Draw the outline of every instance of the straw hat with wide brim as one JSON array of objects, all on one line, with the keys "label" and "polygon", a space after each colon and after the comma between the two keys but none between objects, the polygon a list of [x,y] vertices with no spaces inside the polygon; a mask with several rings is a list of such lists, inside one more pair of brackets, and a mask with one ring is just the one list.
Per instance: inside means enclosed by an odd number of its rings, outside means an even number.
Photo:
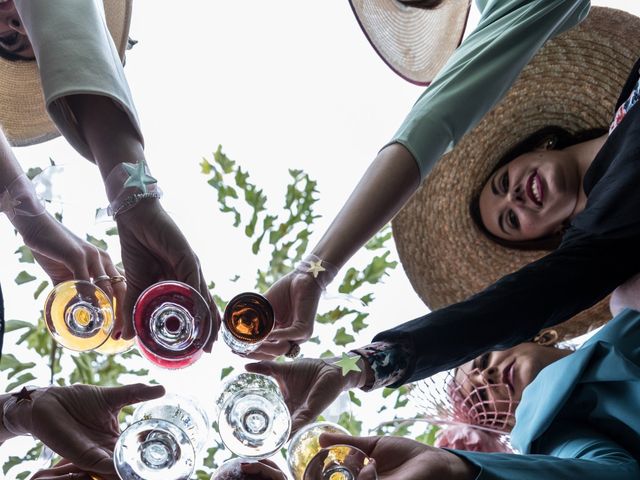
[{"label": "straw hat with wide brim", "polygon": [[[0,58],[0,123],[10,143],[15,146],[26,146],[42,142],[57,137],[59,133],[46,111],[37,65],[35,61],[19,61],[13,62]],[[107,25],[120,55],[124,60],[124,54],[127,46],[132,8],[132,0],[103,0]]]},{"label": "straw hat with wide brim", "polygon": [[[621,11],[605,8],[593,8],[587,19],[579,26],[550,41],[524,70],[504,99],[483,120],[476,128],[465,136],[451,153],[444,156],[426,179],[422,186],[393,222],[393,233],[402,264],[416,292],[431,309],[437,309],[462,300],[482,290],[502,277],[543,256],[546,252],[528,252],[506,248],[494,243],[479,230],[472,220],[469,207],[498,161],[511,147],[532,133],[546,126],[557,125],[573,132],[608,126],[613,117],[615,103],[633,65],[640,55],[640,18]],[[546,333],[553,338],[557,333],[557,340],[572,338],[606,322],[610,317],[607,299]]]},{"label": "straw hat with wide brim", "polygon": [[390,68],[404,79],[418,85],[428,86],[460,43],[466,26],[471,4],[470,0],[446,0],[439,6],[432,10],[408,6],[396,0],[350,0],[351,7],[365,35],[377,53]]}]

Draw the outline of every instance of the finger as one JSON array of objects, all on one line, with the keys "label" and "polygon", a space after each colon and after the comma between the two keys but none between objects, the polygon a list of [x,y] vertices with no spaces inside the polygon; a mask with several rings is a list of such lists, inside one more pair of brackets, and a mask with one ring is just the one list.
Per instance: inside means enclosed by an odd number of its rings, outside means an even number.
[{"label": "finger", "polygon": [[378,478],[377,476],[376,463],[374,459],[370,458],[368,464],[363,467],[356,480],[377,480]]},{"label": "finger", "polygon": [[30,480],[41,480],[47,478],[55,478],[63,475],[67,475],[71,473],[84,473],[80,468],[65,459],[66,463],[60,465],[60,463],[53,467],[39,471],[32,476]]},{"label": "finger", "polygon": [[256,349],[254,353],[258,353],[266,357],[274,358],[281,355],[286,355],[291,349],[291,342],[287,340],[277,341],[278,342],[265,341]]},{"label": "finger", "polygon": [[245,365],[245,369],[247,372],[254,373],[276,377],[281,375],[283,369],[281,365],[277,362],[267,360],[254,363],[250,363]]},{"label": "finger", "polygon": [[112,302],[114,307],[116,320],[112,337],[117,339],[122,335],[124,327],[124,320],[125,316],[124,303],[127,290],[127,284],[123,281],[117,281],[113,284],[112,279],[122,277],[119,271],[110,260],[105,266],[106,273],[110,278],[109,282],[113,291]]},{"label": "finger", "polygon": [[272,467],[263,463],[257,462],[250,463],[241,463],[241,469],[243,473],[251,475],[258,475],[262,478],[270,480],[286,480],[286,477],[282,471],[277,467]]},{"label": "finger", "polygon": [[141,288],[137,288],[134,283],[129,281],[127,276],[127,287],[122,310],[122,337],[125,339],[131,339],[135,337],[135,331],[133,323],[133,311],[135,303],[142,292]]},{"label": "finger", "polygon": [[308,325],[304,322],[295,319],[292,326],[280,328],[274,331],[267,337],[270,342],[289,341],[293,341],[298,343],[302,343],[306,341],[311,337],[313,326]]},{"label": "finger", "polygon": [[300,429],[313,422],[318,417],[318,413],[313,411],[308,408],[299,408],[292,416],[292,426],[290,435],[292,436],[296,434]]},{"label": "finger", "polygon": [[94,280],[94,283],[106,293],[111,300],[114,295],[113,289],[109,278],[110,276],[106,268],[106,264],[111,262],[110,258],[103,250],[96,250],[96,256],[92,257],[93,253],[88,256],[89,270]]},{"label": "finger", "polygon": [[79,472],[74,472],[61,475],[54,475],[46,474],[43,476],[35,476],[31,477],[31,480],[91,480],[95,479],[91,475],[81,471]]},{"label": "finger", "polygon": [[349,445],[359,449],[369,456],[374,449],[380,437],[355,437],[344,434],[324,433],[319,436],[319,442],[321,447],[325,447],[338,444],[345,445]]},{"label": "finger", "polygon": [[164,387],[160,385],[149,386],[144,384],[139,383],[117,387],[103,387],[100,389],[108,405],[115,409],[119,410],[125,406],[162,397],[166,393]]}]

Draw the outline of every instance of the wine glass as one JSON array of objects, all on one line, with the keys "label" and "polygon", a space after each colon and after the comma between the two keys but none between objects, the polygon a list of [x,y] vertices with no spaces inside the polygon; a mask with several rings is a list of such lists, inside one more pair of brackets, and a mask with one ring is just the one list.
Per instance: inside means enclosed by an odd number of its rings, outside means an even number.
[{"label": "wine glass", "polygon": [[329,422],[318,422],[307,425],[297,432],[290,442],[287,453],[287,463],[294,480],[302,480],[306,468],[310,461],[321,449],[319,442],[320,435],[324,433],[344,434],[349,435],[348,431],[340,425]]},{"label": "wine glass", "polygon": [[346,445],[336,445],[322,449],[312,458],[307,466],[303,476],[303,480],[365,480],[377,480],[377,475],[374,464],[368,456],[360,450],[354,447]]},{"label": "wine glass", "polygon": [[138,298],[134,307],[134,326],[140,351],[145,357],[158,366],[171,369],[182,368],[192,364],[200,358],[204,347],[212,332],[212,319],[209,307],[201,295],[189,285],[176,281],[163,281],[155,284],[146,289]]},{"label": "wine glass", "polygon": [[274,311],[268,300],[262,295],[251,292],[246,292],[235,296],[228,304],[225,309],[222,327],[222,336],[225,342],[235,354],[245,355],[255,350],[271,332],[274,326]]},{"label": "wine glass", "polygon": [[291,418],[277,383],[270,377],[258,374],[242,373],[227,382],[217,400],[219,433],[224,444],[230,451],[239,456],[249,458],[266,458],[281,448],[289,437],[291,426]]},{"label": "wine glass", "polygon": [[81,352],[96,349],[105,343],[109,337],[113,328],[114,320],[114,312],[109,298],[105,292],[91,282],[80,280],[62,282],[55,287],[46,298],[44,312],[45,324],[50,333],[57,343],[66,348]]},{"label": "wine glass", "polygon": [[187,398],[175,395],[167,395],[162,398],[146,402],[137,408],[133,416],[134,422],[120,435],[114,450],[114,466],[119,477],[123,480],[187,480],[194,471],[196,455],[204,448],[209,432],[209,423],[205,412],[194,402]]}]

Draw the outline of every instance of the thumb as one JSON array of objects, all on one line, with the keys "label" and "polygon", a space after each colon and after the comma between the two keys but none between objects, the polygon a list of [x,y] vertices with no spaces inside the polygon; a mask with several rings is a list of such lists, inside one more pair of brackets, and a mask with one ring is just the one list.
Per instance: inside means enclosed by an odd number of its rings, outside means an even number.
[{"label": "thumb", "polygon": [[369,456],[374,449],[378,441],[379,437],[356,437],[344,434],[323,433],[319,438],[320,447],[325,447],[338,444],[352,446],[361,450],[367,455]]},{"label": "thumb", "polygon": [[118,410],[125,406],[162,397],[165,393],[165,388],[160,385],[150,386],[139,383],[117,387],[103,387],[101,390],[105,400],[110,407]]},{"label": "thumb", "polygon": [[251,373],[255,373],[265,375],[277,377],[282,375],[283,371],[284,365],[274,361],[265,361],[250,363],[245,365],[245,370]]},{"label": "thumb", "polygon": [[363,468],[358,475],[357,480],[378,480],[375,460],[372,458],[370,458],[369,461]]}]

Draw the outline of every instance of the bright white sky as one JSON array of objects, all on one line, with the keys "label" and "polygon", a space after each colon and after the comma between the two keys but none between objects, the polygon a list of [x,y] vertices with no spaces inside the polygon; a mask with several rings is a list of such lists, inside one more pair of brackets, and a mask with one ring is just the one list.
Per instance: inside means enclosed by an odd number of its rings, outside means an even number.
[{"label": "bright white sky", "polygon": [[[171,2],[155,0],[135,0],[131,36],[140,42],[128,55],[126,70],[146,138],[146,153],[152,172],[165,192],[164,205],[182,229],[201,260],[206,279],[218,283],[218,294],[228,299],[238,291],[252,290],[255,272],[267,259],[249,256],[250,242],[231,225],[231,219],[218,212],[215,194],[200,171],[199,162],[222,144],[226,153],[249,171],[254,182],[264,189],[272,205],[281,206],[289,168],[303,169],[319,182],[320,198],[315,211],[321,215],[310,244],[318,240],[372,159],[397,128],[422,90],[404,81],[389,70],[372,49],[357,25],[347,0],[315,2],[281,0],[277,2],[228,0]],[[50,157],[67,168],[65,183],[75,185],[64,206],[65,220],[77,233],[103,236],[105,224],[96,225],[92,217],[95,207],[107,205],[97,169],[77,155],[61,138],[44,144],[16,150],[23,167],[46,166]],[[399,267],[377,292],[368,328],[359,335],[358,344],[367,343],[375,332],[427,312]],[[0,258],[8,319],[35,320],[43,299],[33,302],[34,284],[18,289],[12,281],[23,267],[13,254],[19,243],[14,240],[9,222],[0,221]],[[173,390],[189,389],[202,378],[219,378],[219,367],[243,363],[231,357],[223,344],[218,344],[212,357],[181,375],[159,374],[163,382]],[[640,2],[605,0],[592,3],[624,9],[640,15]],[[211,387],[200,381],[204,389],[193,393],[211,403]],[[316,355],[331,345],[305,347],[303,354]],[[118,246],[112,242],[108,251],[119,261]],[[0,447],[0,465],[9,453],[9,446]],[[379,418],[365,418],[366,426],[375,426]],[[235,284],[226,280],[237,274],[242,278]],[[5,352],[13,351],[11,342],[6,343]],[[353,266],[363,266],[356,256]]]}]

